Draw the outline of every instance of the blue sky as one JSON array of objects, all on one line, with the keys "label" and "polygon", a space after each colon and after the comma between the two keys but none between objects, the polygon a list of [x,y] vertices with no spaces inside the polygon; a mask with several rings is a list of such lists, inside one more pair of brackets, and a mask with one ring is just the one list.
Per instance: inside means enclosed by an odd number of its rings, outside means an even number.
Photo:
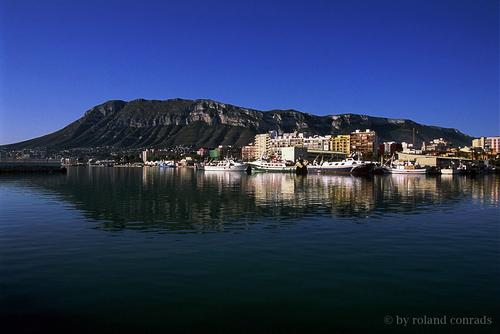
[{"label": "blue sky", "polygon": [[27,139],[54,131],[81,117],[86,109],[110,99],[208,98],[232,104],[260,109],[291,108],[316,114],[358,113],[385,117],[408,118],[422,123],[456,128],[474,136],[500,134],[499,107],[499,8],[497,0],[448,0],[252,1],[76,1],[50,1],[0,0],[0,144]]}]

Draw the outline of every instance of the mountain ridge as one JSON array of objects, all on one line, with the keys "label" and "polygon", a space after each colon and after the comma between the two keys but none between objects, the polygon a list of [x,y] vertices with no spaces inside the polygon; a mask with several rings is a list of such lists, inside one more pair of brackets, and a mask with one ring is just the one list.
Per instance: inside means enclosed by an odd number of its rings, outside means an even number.
[{"label": "mountain ridge", "polygon": [[456,129],[420,124],[409,119],[397,119],[350,113],[344,114],[335,114],[320,116],[291,109],[273,109],[263,111],[220,102],[209,99],[189,99],[176,98],[164,100],[135,99],[130,101],[118,100],[110,100],[95,106],[86,111],[82,117],[55,132],[25,141],[0,146],[3,149],[45,148],[58,149],[92,148],[99,147],[125,148],[168,147],[179,145],[214,147],[220,145],[242,146],[251,142],[255,134],[275,130],[285,132],[305,132],[311,135],[346,134],[358,129],[364,130],[368,128],[375,130],[381,141],[412,141],[414,127],[416,143],[441,137],[458,145],[468,144],[472,138]]}]

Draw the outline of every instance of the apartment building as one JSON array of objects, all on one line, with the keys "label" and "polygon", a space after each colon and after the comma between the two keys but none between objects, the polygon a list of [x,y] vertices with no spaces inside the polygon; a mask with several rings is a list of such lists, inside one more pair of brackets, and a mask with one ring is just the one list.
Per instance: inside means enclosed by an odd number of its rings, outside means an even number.
[{"label": "apartment building", "polygon": [[500,153],[500,136],[495,136],[491,137],[482,137],[474,139],[473,139],[472,143],[472,147],[475,148],[480,148],[486,151],[488,151],[494,154],[496,154]]},{"label": "apartment building", "polygon": [[342,152],[348,155],[351,153],[351,144],[350,135],[339,135],[335,136],[331,136],[331,151],[340,152]]},{"label": "apartment building", "polygon": [[365,156],[370,156],[376,153],[377,139],[376,132],[369,129],[364,130],[366,131],[356,130],[350,134],[350,142],[351,152],[356,153],[360,153]]}]

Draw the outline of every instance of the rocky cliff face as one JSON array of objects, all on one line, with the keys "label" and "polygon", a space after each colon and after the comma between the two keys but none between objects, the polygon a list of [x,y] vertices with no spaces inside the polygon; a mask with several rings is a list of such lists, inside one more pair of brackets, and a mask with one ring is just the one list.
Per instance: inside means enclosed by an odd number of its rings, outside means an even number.
[{"label": "rocky cliff face", "polygon": [[318,116],[293,110],[278,110],[262,111],[239,107],[210,100],[196,100],[174,99],[160,101],[139,99],[128,102],[116,100],[103,103],[87,111],[82,118],[53,133],[27,141],[4,146],[5,149],[42,148],[64,149],[108,146],[120,148],[163,147],[178,145],[208,146],[227,145],[241,146],[251,142],[255,133],[263,133],[270,130],[276,130],[285,132],[300,131],[312,134],[337,134],[348,133],[357,129],[374,129],[382,141],[411,141],[414,127],[417,142],[442,137],[458,145],[468,144],[472,138],[457,130],[423,125],[407,120],[391,119],[351,114]]}]

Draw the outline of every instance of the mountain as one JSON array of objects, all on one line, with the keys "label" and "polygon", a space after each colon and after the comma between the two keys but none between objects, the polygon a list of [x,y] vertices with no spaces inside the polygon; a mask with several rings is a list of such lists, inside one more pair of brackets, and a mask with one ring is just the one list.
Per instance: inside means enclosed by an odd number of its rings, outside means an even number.
[{"label": "mountain", "polygon": [[411,142],[414,128],[416,143],[442,137],[456,145],[468,145],[473,138],[454,129],[423,125],[410,120],[385,118],[354,114],[346,114],[323,116],[314,115],[294,110],[277,110],[261,111],[203,99],[199,100],[176,99],[162,100],[150,100],[138,99],[131,101],[112,100],[96,106],[89,110],[79,119],[60,130],[44,136],[21,142],[2,146],[1,149],[47,148],[54,149],[65,149],[103,147],[127,148],[160,147],[169,147],[177,145],[189,145],[211,147],[222,145],[242,146],[252,141],[255,134],[275,130],[286,132],[296,131],[319,135],[349,133],[357,129],[372,129],[376,131],[381,141]]}]

